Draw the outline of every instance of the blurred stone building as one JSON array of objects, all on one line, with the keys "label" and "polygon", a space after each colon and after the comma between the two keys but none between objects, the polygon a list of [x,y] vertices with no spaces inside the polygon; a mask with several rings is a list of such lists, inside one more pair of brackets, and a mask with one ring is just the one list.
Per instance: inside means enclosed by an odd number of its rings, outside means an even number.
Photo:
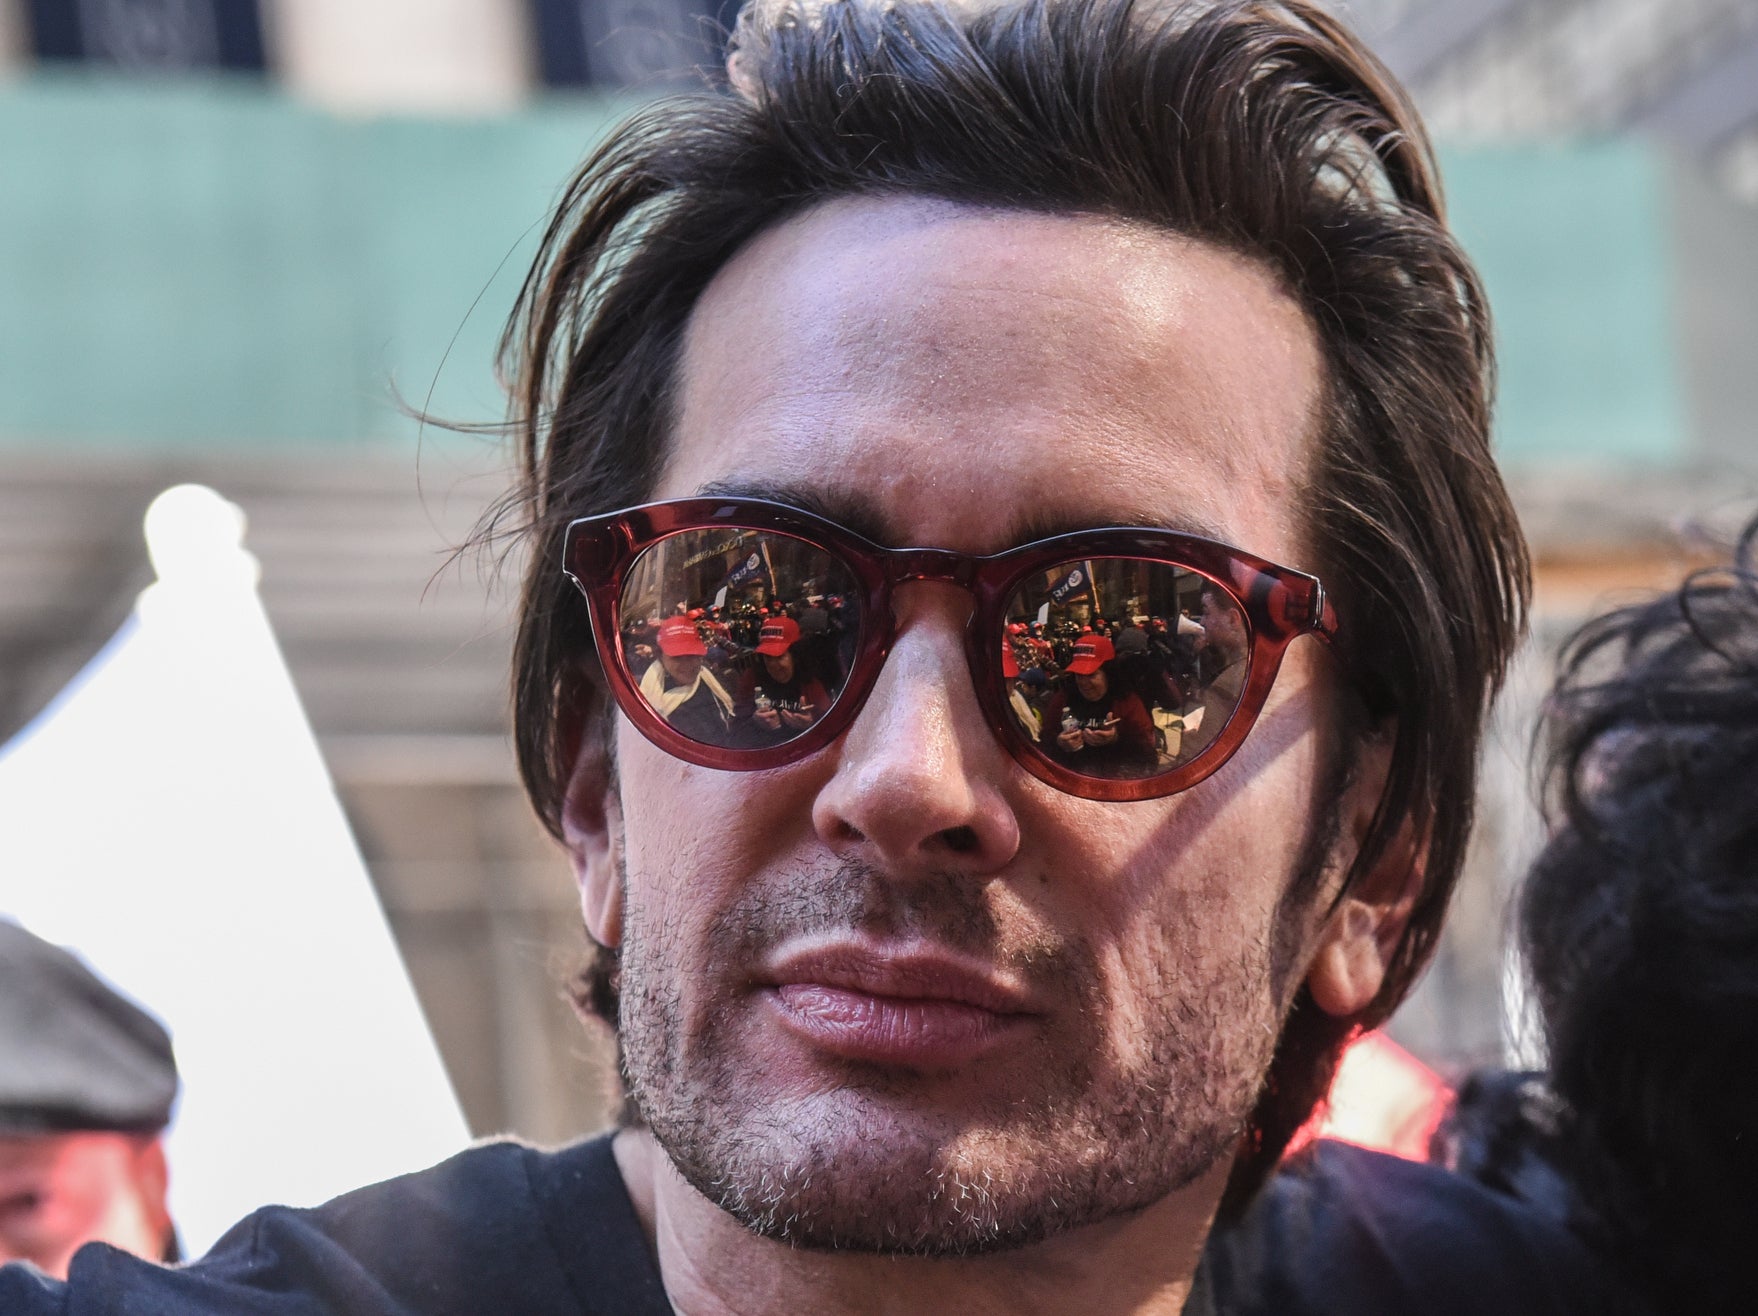
[{"label": "blurred stone building", "polygon": [[[78,20],[49,34],[35,0],[0,0],[0,741],[25,722],[109,636],[146,580],[139,516],[159,488],[196,478],[245,507],[266,605],[473,1129],[560,1140],[606,1119],[606,1045],[572,1018],[560,986],[582,943],[567,868],[523,804],[507,743],[508,610],[520,563],[451,555],[504,486],[504,459],[492,440],[416,426],[407,409],[476,424],[501,415],[489,360],[535,233],[568,172],[618,112],[711,55],[719,7],[648,5],[644,40],[626,12],[601,4],[466,0],[85,1],[60,6]],[[1537,641],[1497,719],[1471,870],[1439,961],[1393,1031],[1444,1070],[1501,1058],[1518,1039],[1503,952],[1506,896],[1537,833],[1526,770],[1530,715],[1554,640],[1591,610],[1707,561],[1758,498],[1758,370],[1758,4],[1725,0],[1356,0],[1346,7],[1414,88],[1441,139],[1454,220],[1489,282],[1502,348],[1499,448],[1538,555]]]}]

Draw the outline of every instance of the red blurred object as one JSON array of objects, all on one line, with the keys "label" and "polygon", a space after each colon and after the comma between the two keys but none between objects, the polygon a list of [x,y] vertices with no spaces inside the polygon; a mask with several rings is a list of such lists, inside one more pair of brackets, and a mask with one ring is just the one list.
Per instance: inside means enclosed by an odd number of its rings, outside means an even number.
[{"label": "red blurred object", "polygon": [[1317,1138],[1335,1139],[1417,1161],[1426,1160],[1429,1142],[1453,1104],[1454,1092],[1436,1073],[1379,1031],[1363,1033],[1346,1049],[1325,1103],[1291,1140],[1285,1154],[1290,1156]]}]

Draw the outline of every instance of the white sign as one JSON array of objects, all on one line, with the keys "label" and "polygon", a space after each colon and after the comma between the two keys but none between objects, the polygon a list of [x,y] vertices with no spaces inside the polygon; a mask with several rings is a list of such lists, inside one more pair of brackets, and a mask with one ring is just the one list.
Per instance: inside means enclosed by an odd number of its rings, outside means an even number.
[{"label": "white sign", "polygon": [[135,616],[57,701],[0,753],[0,912],[77,953],[171,1029],[184,1089],[169,1141],[172,1209],[188,1252],[199,1255],[238,1217],[267,1202],[312,1206],[350,1188],[430,1164],[466,1145],[466,1126],[255,591],[256,563],[242,548],[243,514],[210,490],[181,485],[156,499],[145,526],[158,582],[143,593]]}]

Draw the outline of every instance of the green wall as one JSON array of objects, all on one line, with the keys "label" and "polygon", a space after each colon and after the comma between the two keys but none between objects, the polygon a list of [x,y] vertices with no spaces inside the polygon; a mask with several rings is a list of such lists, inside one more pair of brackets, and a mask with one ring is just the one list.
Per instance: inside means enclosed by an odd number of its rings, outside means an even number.
[{"label": "green wall", "polygon": [[1672,303],[1666,181],[1661,159],[1634,141],[1445,151],[1442,163],[1454,228],[1481,270],[1496,321],[1499,362],[1499,437],[1505,462],[1576,459],[1651,462],[1677,458],[1689,447]]},{"label": "green wall", "polygon": [[610,120],[611,108],[581,101],[496,120],[346,120],[305,109],[248,83],[147,85],[39,77],[0,91],[0,439],[195,445],[272,441],[361,442],[410,432],[393,402],[393,389],[443,415],[480,420],[501,414],[489,365],[493,346],[545,214],[567,175]]},{"label": "green wall", "polygon": [[[502,411],[489,369],[493,345],[542,220],[570,169],[623,106],[562,100],[496,120],[344,119],[299,106],[254,82],[143,83],[41,74],[0,88],[0,442],[177,446],[376,442],[412,434],[392,391],[453,419],[496,420]],[[1667,237],[1659,163],[1636,146],[1448,152],[1446,166],[1456,225],[1486,275],[1501,335],[1503,449],[1509,461],[1582,457],[1667,461],[1686,443],[1668,302]]]}]

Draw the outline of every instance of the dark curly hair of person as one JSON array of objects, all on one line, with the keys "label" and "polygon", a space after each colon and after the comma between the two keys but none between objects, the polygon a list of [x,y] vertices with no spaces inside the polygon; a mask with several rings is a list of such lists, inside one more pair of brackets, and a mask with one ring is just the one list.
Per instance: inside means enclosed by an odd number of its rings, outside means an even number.
[{"label": "dark curly hair of person", "polygon": [[1758,1053],[1758,562],[1758,519],[1742,533],[1732,565],[1694,573],[1676,592],[1589,622],[1564,648],[1557,688],[1547,709],[1547,803],[1555,830],[1529,876],[1521,908],[1521,935],[1549,1046],[1552,1088],[1562,1107],[1554,1153],[1574,1189],[1579,1225],[1662,1311],[1752,1310],[1746,1252],[1758,1223],[1758,1102],[1753,1056]]}]

